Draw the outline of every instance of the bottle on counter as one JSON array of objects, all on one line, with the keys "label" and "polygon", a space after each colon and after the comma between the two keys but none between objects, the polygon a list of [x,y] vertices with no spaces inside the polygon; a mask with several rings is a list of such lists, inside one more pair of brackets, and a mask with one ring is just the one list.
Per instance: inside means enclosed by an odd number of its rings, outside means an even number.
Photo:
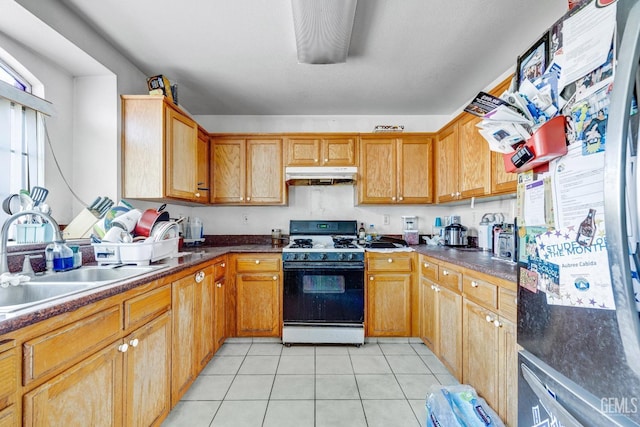
[{"label": "bottle on counter", "polygon": [[72,269],[74,264],[73,252],[65,243],[64,241],[55,241],[53,249],[53,271],[64,271]]},{"label": "bottle on counter", "polygon": [[377,236],[378,234],[376,229],[375,228],[374,224],[370,224],[366,238],[367,241],[377,240]]},{"label": "bottle on counter", "polygon": [[53,261],[54,257],[53,255],[54,245],[55,244],[51,243],[46,246],[45,253],[45,261],[46,271],[49,273],[53,271]]},{"label": "bottle on counter", "polygon": [[72,250],[73,256],[73,268],[80,268],[82,265],[82,254],[78,245],[71,245],[70,248]]},{"label": "bottle on counter", "polygon": [[358,238],[360,241],[364,241],[366,237],[366,229],[365,231],[364,223],[360,222],[360,227],[358,231]]}]

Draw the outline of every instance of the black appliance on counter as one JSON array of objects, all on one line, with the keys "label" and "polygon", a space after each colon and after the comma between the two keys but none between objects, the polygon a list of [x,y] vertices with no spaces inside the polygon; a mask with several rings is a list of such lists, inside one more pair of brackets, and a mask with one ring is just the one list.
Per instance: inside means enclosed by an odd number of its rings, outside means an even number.
[{"label": "black appliance on counter", "polygon": [[283,344],[288,345],[295,343],[332,343],[361,345],[364,341],[364,248],[357,244],[357,221],[326,221],[292,220],[290,224],[290,244],[283,249]]}]

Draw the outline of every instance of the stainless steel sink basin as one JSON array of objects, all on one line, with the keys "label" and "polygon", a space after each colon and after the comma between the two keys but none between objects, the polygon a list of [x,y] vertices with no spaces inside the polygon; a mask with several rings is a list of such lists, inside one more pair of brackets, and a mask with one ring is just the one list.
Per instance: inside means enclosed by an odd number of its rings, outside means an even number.
[{"label": "stainless steel sink basin", "polygon": [[115,266],[97,267],[87,266],[79,269],[56,273],[50,273],[34,277],[29,282],[25,282],[19,285],[0,289],[0,314],[12,313],[90,289],[98,288],[114,282],[128,279],[160,269],[165,266]]},{"label": "stainless steel sink basin", "polygon": [[128,279],[143,274],[148,273],[159,268],[158,266],[126,266],[118,267],[108,266],[106,267],[83,267],[79,269],[62,272],[52,273],[35,277],[28,283],[68,283],[89,282],[93,283],[98,282],[110,282]]}]

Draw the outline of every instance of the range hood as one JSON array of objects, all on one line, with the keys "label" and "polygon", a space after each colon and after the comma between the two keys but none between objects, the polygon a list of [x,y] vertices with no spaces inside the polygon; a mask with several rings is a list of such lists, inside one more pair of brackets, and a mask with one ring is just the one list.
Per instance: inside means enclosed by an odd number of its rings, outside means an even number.
[{"label": "range hood", "polygon": [[353,166],[341,167],[285,167],[285,180],[288,185],[325,185],[348,184],[354,184],[357,176],[357,167]]}]

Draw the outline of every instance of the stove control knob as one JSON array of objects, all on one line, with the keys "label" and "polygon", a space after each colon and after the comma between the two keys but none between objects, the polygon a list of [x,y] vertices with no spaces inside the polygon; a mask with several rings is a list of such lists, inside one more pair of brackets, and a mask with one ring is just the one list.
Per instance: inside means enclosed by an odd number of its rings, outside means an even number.
[{"label": "stove control knob", "polygon": [[341,252],[338,256],[338,260],[342,261],[343,260],[344,260],[345,255],[342,253]]},{"label": "stove control knob", "polygon": [[327,253],[321,253],[320,257],[322,260],[326,260],[327,258]]},{"label": "stove control knob", "polygon": [[301,254],[301,259],[303,260],[307,260],[309,256],[310,255],[306,253],[302,253],[304,254]]},{"label": "stove control knob", "polygon": [[354,256],[354,254],[353,253],[349,253],[347,259],[349,260],[353,260]]}]

